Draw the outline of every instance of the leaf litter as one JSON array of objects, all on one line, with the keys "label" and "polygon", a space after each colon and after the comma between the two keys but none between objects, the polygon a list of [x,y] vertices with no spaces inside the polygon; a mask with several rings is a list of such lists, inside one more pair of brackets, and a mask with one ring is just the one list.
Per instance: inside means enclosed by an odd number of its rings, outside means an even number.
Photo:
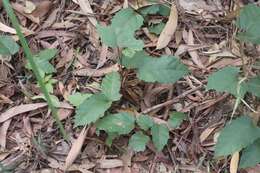
[{"label": "leaf litter", "polygon": [[[128,152],[123,149],[128,143],[131,136],[136,134],[131,142],[141,143],[138,149],[145,151],[129,155],[128,161],[132,159],[131,169],[146,172],[168,172],[176,170],[178,172],[205,172],[209,169],[213,172],[237,172],[238,153],[233,154],[230,162],[219,160],[209,164],[213,159],[212,153],[216,136],[227,121],[234,99],[230,96],[206,90],[207,78],[217,69],[222,69],[231,65],[241,67],[250,63],[260,55],[252,48],[245,52],[247,58],[241,59],[236,39],[232,35],[234,30],[233,19],[229,17],[236,7],[233,1],[193,1],[179,0],[179,4],[171,1],[165,1],[149,2],[145,0],[138,4],[137,1],[111,1],[111,3],[93,0],[57,1],[39,0],[25,1],[12,1],[12,5],[19,19],[25,35],[35,33],[27,38],[32,51],[36,53],[45,48],[58,48],[58,55],[49,61],[56,69],[53,77],[64,86],[62,90],[58,90],[58,84],[54,84],[53,94],[60,99],[64,107],[59,109],[60,116],[71,138],[71,149],[61,137],[50,116],[45,103],[40,103],[31,99],[31,96],[40,94],[36,82],[30,77],[31,73],[23,67],[25,63],[21,52],[11,58],[9,62],[13,69],[7,66],[11,72],[5,80],[0,80],[0,122],[1,154],[7,152],[0,165],[0,171],[2,162],[5,167],[9,165],[18,165],[14,170],[58,171],[65,162],[70,171],[89,172],[122,171],[125,166],[121,156]],[[154,4],[161,4],[171,11],[170,16],[162,16],[159,8],[152,9],[158,12],[149,15],[144,19],[141,30],[134,30],[136,36],[134,40],[140,46],[130,45],[134,49],[144,46],[147,53],[151,56],[159,57],[167,53],[178,56],[178,60],[189,69],[188,77],[182,78],[174,85],[162,86],[156,83],[148,83],[138,80],[137,76],[139,72],[123,68],[117,60],[120,55],[120,50],[99,43],[98,26],[109,26],[112,18],[117,12],[127,6],[134,8],[138,14],[143,14],[139,11],[148,7],[153,7]],[[99,135],[94,132],[98,129],[96,125],[89,127],[87,136],[84,128],[74,128],[74,118],[78,103],[69,105],[63,90],[70,95],[78,92],[91,95],[100,92],[102,77],[112,72],[117,72],[121,74],[121,99],[115,94],[108,96],[117,98],[110,109],[115,113],[124,110],[131,114],[148,113],[153,121],[164,125],[153,128],[152,133],[160,133],[169,137],[169,141],[150,139],[155,141],[155,146],[148,142],[147,147],[142,144],[149,140],[145,137],[140,140],[140,136],[149,135],[135,128],[131,134],[115,138],[111,148],[105,144],[106,134],[101,131]],[[169,130],[169,136],[164,126],[167,126],[167,110],[185,112],[188,117],[181,122],[177,129]],[[14,38],[16,33],[7,19],[5,13],[1,13],[0,27],[1,35],[11,34]],[[158,21],[167,23],[162,31],[158,31],[158,35],[149,32],[145,27],[150,27],[149,22]],[[88,144],[94,141],[103,146],[94,150],[101,150],[97,156],[80,154],[83,150],[95,147]],[[155,149],[161,147],[161,143],[167,143],[167,148],[158,153]],[[147,66],[152,72],[164,70],[153,66]],[[12,93],[6,91],[10,83],[16,88]],[[259,166],[251,169],[244,169],[248,172],[259,172]],[[143,79],[150,82],[155,80],[141,74]],[[258,103],[256,99],[250,97],[253,105]],[[50,158],[40,157],[41,152]],[[36,139],[37,143],[31,144],[32,138]],[[243,112],[248,107],[243,107],[239,111]],[[255,74],[257,70],[253,69],[249,72]],[[119,42],[124,42],[118,34]],[[144,45],[140,44],[137,40],[142,40]],[[242,7],[246,1],[239,3]],[[112,43],[118,44],[118,40]],[[155,128],[161,129],[155,132]],[[160,134],[154,136],[160,138]]]}]

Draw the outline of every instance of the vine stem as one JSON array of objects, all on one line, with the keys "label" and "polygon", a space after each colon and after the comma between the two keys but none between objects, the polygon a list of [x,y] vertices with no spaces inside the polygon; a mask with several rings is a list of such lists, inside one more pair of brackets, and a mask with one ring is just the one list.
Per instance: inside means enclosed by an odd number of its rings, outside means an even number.
[{"label": "vine stem", "polygon": [[62,135],[65,140],[68,140],[68,137],[62,124],[58,116],[57,110],[53,103],[45,85],[43,79],[40,74],[39,70],[33,58],[33,55],[26,40],[24,35],[21,30],[17,17],[16,17],[12,8],[10,4],[9,0],[3,0],[3,5],[10,19],[12,24],[16,31],[23,49],[26,56],[25,56],[32,68],[34,74],[40,86],[40,88],[43,93],[49,107],[52,112],[52,115],[56,123],[59,128]]}]

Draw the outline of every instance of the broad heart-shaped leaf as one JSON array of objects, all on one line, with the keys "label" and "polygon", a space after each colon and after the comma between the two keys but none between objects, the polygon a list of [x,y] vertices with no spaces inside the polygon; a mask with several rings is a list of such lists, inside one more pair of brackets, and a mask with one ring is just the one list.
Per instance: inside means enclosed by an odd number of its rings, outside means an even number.
[{"label": "broad heart-shaped leaf", "polygon": [[242,152],[241,158],[240,160],[239,167],[242,168],[252,167],[258,164],[259,162],[260,164],[260,139],[257,140],[252,144],[245,148]]},{"label": "broad heart-shaped leaf", "polygon": [[13,37],[7,36],[0,36],[0,55],[13,55],[19,51],[19,45],[11,38]]},{"label": "broad heart-shaped leaf", "polygon": [[121,94],[119,93],[121,85],[121,83],[120,76],[118,72],[112,72],[105,76],[106,77],[102,80],[101,89],[102,87],[102,92],[107,98],[108,99],[112,101],[116,101],[120,99],[121,98]]},{"label": "broad heart-shaped leaf", "polygon": [[[38,54],[34,56],[34,59],[36,64],[40,71],[42,76],[44,76],[44,74],[49,74],[55,72],[56,72],[56,70],[53,66],[53,65],[49,63],[49,59],[50,60],[55,57],[56,53],[57,55],[57,50],[55,49],[46,49],[42,51]],[[28,62],[26,66],[28,69],[32,69],[29,63]]]},{"label": "broad heart-shaped leaf", "polygon": [[97,121],[96,126],[98,130],[103,130],[107,132],[108,133],[116,133],[120,135],[121,134],[126,134],[130,133],[135,126],[135,117],[132,115],[128,113],[124,112],[120,113],[114,114],[110,114],[101,119]]},{"label": "broad heart-shaped leaf", "polygon": [[137,152],[142,151],[144,151],[146,147],[146,145],[148,142],[150,138],[142,133],[143,132],[138,132],[133,135],[131,137],[129,141],[129,145],[133,150]]},{"label": "broad heart-shaped leaf", "polygon": [[154,144],[156,149],[159,151],[161,151],[167,143],[169,138],[169,131],[167,127],[165,125],[161,124],[154,124],[151,129],[152,138],[153,144]]},{"label": "broad heart-shaped leaf", "polygon": [[240,150],[253,143],[256,139],[260,138],[260,130],[257,126],[256,127],[248,116],[242,116],[234,120],[229,124],[226,125],[226,126],[221,132],[218,138],[217,143],[215,147],[215,156],[225,156],[233,153]]},{"label": "broad heart-shaped leaf", "polygon": [[136,121],[139,127],[144,130],[147,130],[152,127],[154,123],[152,119],[147,115],[142,115],[138,116]]},{"label": "broad heart-shaped leaf", "polygon": [[98,25],[97,26],[97,30],[99,34],[101,37],[101,41],[108,46],[115,48],[118,47],[124,48],[125,47],[131,48],[136,50],[140,50],[142,49],[144,45],[142,41],[140,40],[136,40],[134,36],[135,35],[135,31],[140,28],[143,23],[143,17],[138,14],[133,10],[130,8],[126,8],[128,9],[123,9],[121,10],[113,17],[111,25],[105,27]]},{"label": "broad heart-shaped leaf", "polygon": [[89,124],[93,122],[96,122],[100,117],[104,116],[105,111],[111,106],[112,102],[108,100],[107,99],[102,93],[98,93],[100,94],[96,94],[87,99],[82,103],[79,106],[76,111],[75,120],[75,125],[77,126]]},{"label": "broad heart-shaped leaf", "polygon": [[137,52],[134,56],[130,57],[124,56],[122,58],[122,65],[123,65],[127,68],[136,68],[137,70],[138,78],[147,82],[152,82],[169,83],[173,83],[175,82],[184,76],[188,74],[189,71],[187,67],[179,61],[176,57],[172,56],[163,56],[159,58],[155,58],[148,55],[143,51],[139,51],[141,52]]},{"label": "broad heart-shaped leaf", "polygon": [[86,93],[81,93],[77,92],[73,94],[68,96],[68,100],[73,106],[77,107],[82,103],[88,98],[92,96],[92,94]]},{"label": "broad heart-shaped leaf", "polygon": [[240,87],[240,93],[238,96],[237,92],[237,89],[239,81],[238,79],[239,69],[235,67],[226,67],[212,74],[208,77],[208,80],[207,89],[213,89],[219,92],[227,92],[232,94],[235,96],[237,96],[243,97],[246,92],[246,88],[245,83],[242,83]]},{"label": "broad heart-shaped leaf", "polygon": [[246,83],[247,87],[247,91],[258,97],[260,97],[260,76],[258,76],[256,77],[251,79]]},{"label": "broad heart-shaped leaf", "polygon": [[180,127],[180,125],[186,117],[186,114],[181,112],[173,112],[170,114],[170,118],[168,119],[168,123],[169,127],[173,128],[177,128],[179,125]]},{"label": "broad heart-shaped leaf", "polygon": [[260,7],[256,6],[258,5],[251,4],[247,4],[241,11],[239,17],[236,23],[238,27],[242,30],[242,32],[238,34],[239,39],[243,40],[244,41],[248,41],[256,44],[260,44],[260,36],[259,31],[260,33],[260,19],[259,21],[260,15]]}]

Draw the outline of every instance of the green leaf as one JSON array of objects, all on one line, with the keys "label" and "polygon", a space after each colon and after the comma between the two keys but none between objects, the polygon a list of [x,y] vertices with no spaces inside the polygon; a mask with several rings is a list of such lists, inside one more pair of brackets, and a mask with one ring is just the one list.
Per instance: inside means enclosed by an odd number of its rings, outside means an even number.
[{"label": "green leaf", "polygon": [[102,90],[102,92],[107,98],[108,99],[112,101],[116,101],[120,99],[121,97],[120,91],[121,83],[120,76],[118,72],[113,72],[107,75],[106,75],[102,82],[101,86]]},{"label": "green leaf", "polygon": [[154,123],[152,119],[147,115],[140,115],[139,117],[138,115],[137,121],[136,121],[138,125],[139,125],[141,129],[146,130],[147,130],[152,127]]},{"label": "green leaf", "polygon": [[260,164],[260,139],[257,140],[252,144],[245,148],[242,153],[239,165],[240,168],[243,168],[252,167],[258,164],[259,162]]},{"label": "green leaf", "polygon": [[117,136],[118,138],[118,134],[116,133],[108,133],[108,135],[105,142],[107,146],[108,145],[110,148],[112,145],[113,141]]},{"label": "green leaf", "polygon": [[146,145],[150,139],[149,137],[145,135],[141,132],[138,132],[133,135],[131,137],[129,141],[129,145],[133,150],[137,152],[142,151],[144,151],[146,147]]},{"label": "green leaf", "polygon": [[243,31],[238,34],[238,38],[243,41],[248,41],[256,44],[260,44],[260,34],[259,36],[260,28],[260,19],[259,21],[260,15],[260,7],[254,4],[248,4],[241,10],[240,14],[236,23],[238,27]]},{"label": "green leaf", "polygon": [[238,79],[239,69],[235,67],[226,67],[216,72],[209,76],[208,80],[207,89],[213,89],[219,92],[227,92],[232,94],[235,96],[237,96],[243,97],[246,92],[246,88],[245,83],[243,83],[241,84],[240,93],[238,96],[237,92],[237,89],[239,81]]},{"label": "green leaf", "polygon": [[251,144],[257,139],[260,137],[260,130],[257,126],[256,127],[248,116],[242,116],[234,120],[229,124],[226,125],[226,126],[221,132],[218,138],[218,140],[215,149],[215,156],[225,156],[231,154],[244,148],[250,144]]},{"label": "green leaf", "polygon": [[153,15],[155,14],[159,14],[163,16],[169,16],[170,12],[170,8],[164,5],[160,4],[156,4],[148,6],[142,8],[139,10],[142,15],[145,16],[153,14]]},{"label": "green leaf", "polygon": [[107,132],[108,133],[116,133],[120,135],[121,134],[126,134],[130,133],[135,126],[135,118],[131,114],[124,112],[120,113],[114,114],[110,114],[106,116],[98,121],[97,120],[96,126],[99,130],[103,130]]},{"label": "green leaf", "polygon": [[81,103],[85,102],[83,101],[85,100],[93,95],[94,94],[84,93],[77,92],[73,94],[68,96],[68,100],[73,106],[78,107]]},{"label": "green leaf", "polygon": [[136,50],[140,50],[142,49],[144,45],[142,41],[140,40],[136,40],[134,36],[136,30],[140,28],[143,23],[143,17],[138,14],[130,8],[126,8],[128,9],[123,9],[121,10],[113,17],[111,25],[104,27],[100,25],[97,25],[97,30],[99,34],[101,37],[101,41],[108,46],[112,47],[113,48],[119,47],[124,48],[124,47],[131,48]]},{"label": "green leaf", "polygon": [[148,28],[150,32],[155,34],[158,35],[161,33],[165,26],[165,23],[161,22],[161,23],[153,25]]},{"label": "green leaf", "polygon": [[260,97],[260,76],[258,76],[256,77],[251,79],[246,83],[247,87],[247,91],[258,97]]},{"label": "green leaf", "polygon": [[122,64],[128,68],[137,68],[137,72],[139,79],[143,80],[147,82],[152,82],[169,83],[173,83],[175,82],[184,76],[188,74],[188,68],[177,59],[176,57],[172,56],[163,56],[159,58],[154,58],[150,56],[149,56],[143,51],[139,51],[141,52],[137,52],[133,57],[122,56]]},{"label": "green leaf", "polygon": [[93,122],[96,122],[99,118],[103,117],[106,110],[111,106],[112,102],[106,99],[106,98],[103,94],[99,93],[101,94],[96,94],[85,100],[79,105],[76,111],[75,120],[75,125],[77,126],[89,124]]},{"label": "green leaf", "polygon": [[0,36],[0,54],[3,55],[13,55],[19,51],[19,45],[11,38],[13,37],[7,36]]},{"label": "green leaf", "polygon": [[[51,99],[53,104],[55,107],[59,107],[60,105],[59,99],[54,95],[50,95],[50,99]],[[44,95],[36,95],[38,96],[33,96],[31,99],[33,100],[42,99],[46,101],[46,97],[45,99]]]},{"label": "green leaf", "polygon": [[151,129],[152,139],[153,142],[155,146],[158,151],[161,151],[167,143],[169,138],[169,132],[168,128],[164,125],[160,124],[154,124]]},{"label": "green leaf", "polygon": [[[53,65],[49,63],[49,59],[50,60],[55,57],[56,53],[57,55],[57,50],[55,49],[46,49],[42,51],[38,54],[34,56],[35,62],[37,66],[41,72],[42,77],[45,74],[49,74],[55,72],[56,72],[56,70],[53,66]],[[28,62],[26,66],[28,69],[32,69],[29,63]]]},{"label": "green leaf", "polygon": [[172,56],[163,56],[159,58],[154,58],[146,63],[145,63],[143,67],[138,70],[138,77],[142,80],[149,82],[169,83],[174,83],[184,76],[188,74],[188,68],[177,59],[176,57]]},{"label": "green leaf", "polygon": [[179,112],[173,112],[170,114],[170,118],[168,120],[168,125],[172,128],[176,128],[180,126],[180,125],[186,117],[187,117],[185,113]]}]

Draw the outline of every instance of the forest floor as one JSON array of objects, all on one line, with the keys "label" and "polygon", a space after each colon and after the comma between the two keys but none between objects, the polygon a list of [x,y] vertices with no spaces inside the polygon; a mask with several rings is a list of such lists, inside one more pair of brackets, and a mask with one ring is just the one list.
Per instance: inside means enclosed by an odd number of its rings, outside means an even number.
[{"label": "forest floor", "polygon": [[[22,48],[17,55],[0,61],[0,166],[9,169],[4,172],[27,172],[48,173],[61,172],[73,144],[77,139],[83,127],[74,127],[75,107],[69,103],[68,96],[76,91],[84,93],[98,93],[101,81],[105,74],[115,71],[119,71],[122,78],[121,92],[122,96],[120,103],[113,104],[111,109],[144,112],[160,121],[165,121],[172,110],[186,113],[188,118],[176,129],[170,131],[170,138],[166,147],[160,152],[156,152],[152,143],[148,145],[145,151],[136,153],[127,147],[129,136],[125,135],[114,140],[112,146],[108,147],[105,143],[105,134],[96,135],[94,126],[89,127],[80,153],[68,170],[68,172],[97,173],[123,173],[127,172],[138,173],[155,172],[166,173],[170,172],[185,173],[220,173],[229,172],[230,158],[222,159],[214,159],[214,148],[218,134],[229,120],[233,110],[236,99],[229,94],[206,90],[207,77],[214,71],[231,65],[241,67],[245,64],[252,64],[253,58],[259,57],[260,49],[250,44],[246,44],[245,53],[249,58],[241,58],[240,46],[235,37],[237,30],[234,22],[238,13],[238,8],[250,2],[244,0],[240,2],[233,0],[181,0],[177,3],[178,15],[178,23],[177,28],[166,48],[157,50],[156,45],[159,35],[150,33],[148,26],[144,25],[136,34],[138,38],[144,40],[146,52],[157,57],[163,54],[179,56],[183,64],[188,66],[191,73],[174,84],[146,83],[137,79],[135,71],[118,68],[117,60],[119,56],[119,51],[108,47],[101,43],[95,24],[97,22],[107,26],[116,12],[128,5],[136,10],[152,4],[144,0],[138,1],[110,0],[32,0],[28,3],[23,0],[15,0],[12,4],[33,54],[47,48],[58,48],[58,55],[51,62],[57,72],[51,77],[56,80],[53,93],[59,100],[58,114],[69,136],[69,143],[63,139],[52,117],[47,105],[43,99],[32,99],[41,93],[32,72],[25,68],[26,62]],[[14,34],[14,30],[0,2],[0,33]],[[145,19],[146,23],[167,22],[168,16],[153,15]],[[248,112],[248,108],[240,105],[235,115]],[[260,167],[239,171],[247,173],[255,173],[260,172]],[[163,0],[157,2],[170,7],[172,2]],[[249,103],[253,105],[258,103],[253,98],[249,98]],[[180,99],[169,104],[176,96]]]}]

